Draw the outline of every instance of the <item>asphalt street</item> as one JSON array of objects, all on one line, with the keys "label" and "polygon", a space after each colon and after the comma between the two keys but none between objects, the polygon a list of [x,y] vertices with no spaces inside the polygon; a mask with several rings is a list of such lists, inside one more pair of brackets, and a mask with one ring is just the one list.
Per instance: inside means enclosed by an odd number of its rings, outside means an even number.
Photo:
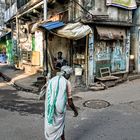
[{"label": "asphalt street", "polygon": [[[106,90],[95,92],[91,91],[78,93],[75,96],[74,101],[79,111],[79,116],[75,118],[73,116],[73,112],[68,109],[66,117],[66,128],[65,130],[66,140],[140,140],[140,89],[139,91],[140,85],[140,80],[136,80],[131,82],[127,82],[118,86]],[[45,140],[44,135],[44,117],[43,119],[44,106],[43,101],[38,101],[37,98],[38,96],[36,94],[25,92],[15,90],[13,87],[9,86],[0,78],[0,140]],[[100,109],[94,109],[83,107],[83,102],[89,99],[101,99],[110,102],[111,105],[109,107]]]}]

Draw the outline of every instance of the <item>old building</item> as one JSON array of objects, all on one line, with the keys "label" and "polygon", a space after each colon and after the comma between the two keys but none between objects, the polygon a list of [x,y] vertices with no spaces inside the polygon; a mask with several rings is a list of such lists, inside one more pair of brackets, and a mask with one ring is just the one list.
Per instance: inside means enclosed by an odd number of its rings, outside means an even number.
[{"label": "old building", "polygon": [[[48,0],[48,2],[39,0],[21,0],[17,1],[11,1],[9,7],[6,12],[13,9],[14,13],[10,12],[11,14],[6,20],[6,25],[11,28],[13,42],[17,41],[15,49],[18,57],[19,62],[19,67],[28,71],[32,72],[36,72],[37,69],[42,69],[48,74],[52,76],[58,72],[59,70],[55,68],[55,63],[57,56],[58,52],[62,51],[63,55],[63,59],[66,60],[66,64],[72,66],[75,71],[72,80],[74,80],[74,85],[87,85],[87,86],[95,81],[95,79],[101,76],[101,68],[107,67],[110,71],[112,75],[123,75],[129,73],[130,39],[130,27],[132,27],[132,10],[136,8],[136,4],[135,0],[131,0],[128,2],[123,2],[111,0],[71,0],[73,1],[65,0]],[[17,8],[11,8],[15,6]]]},{"label": "old building", "polygon": [[[70,13],[68,17],[68,21],[74,23],[79,21],[85,25],[89,25],[87,26],[92,30],[82,38],[78,39],[73,38],[71,41],[72,43],[70,48],[72,48],[71,61],[74,67],[81,66],[83,70],[83,80],[86,85],[88,85],[93,82],[94,82],[96,78],[101,77],[101,69],[107,67],[110,71],[112,75],[123,76],[129,73],[129,68],[130,46],[130,28],[133,26],[132,21],[132,10],[137,8],[135,0],[128,1],[129,3],[117,1],[113,1],[103,0],[102,1],[96,0],[80,1],[73,0],[70,4],[69,9]],[[58,29],[57,33],[61,33],[61,29]],[[68,34],[67,36],[64,37],[68,38]],[[77,34],[81,32],[77,32]]]},{"label": "old building", "polygon": [[43,12],[42,8],[43,2],[40,0],[28,0],[30,1],[24,0],[17,0],[19,1],[13,0],[6,0],[5,20],[6,26],[6,27],[10,29],[12,34],[11,37],[12,38],[11,45],[11,49],[13,54],[13,60],[16,66],[22,69],[25,69],[26,71],[35,73],[36,71],[36,67],[40,67],[40,52],[42,55],[43,51],[42,50],[36,51],[35,44],[35,37],[34,33],[31,32],[31,28],[33,25],[33,24],[42,19]]},{"label": "old building", "polygon": [[83,22],[90,25],[94,31],[94,75],[99,76],[100,76],[100,68],[105,67],[109,67],[111,72],[111,74],[117,75],[118,74],[128,73],[129,71],[129,60],[130,40],[130,28],[132,25],[132,9],[136,9],[136,5],[135,1],[130,1],[133,2],[127,5],[125,2],[118,2],[103,0],[105,1],[93,0],[95,1],[91,1],[87,2],[87,1],[84,3],[86,8],[90,13],[84,17]]},{"label": "old building", "polygon": [[6,58],[6,53],[5,55],[6,49],[6,31],[4,23],[4,14],[5,6],[5,2],[6,1],[2,0],[0,2],[0,63],[5,63],[7,61]]},{"label": "old building", "polygon": [[131,55],[130,64],[131,72],[134,72],[139,73],[140,71],[140,1],[138,0],[137,1],[137,8],[134,12],[133,10],[133,23],[134,25],[131,29],[131,52],[130,50]]}]

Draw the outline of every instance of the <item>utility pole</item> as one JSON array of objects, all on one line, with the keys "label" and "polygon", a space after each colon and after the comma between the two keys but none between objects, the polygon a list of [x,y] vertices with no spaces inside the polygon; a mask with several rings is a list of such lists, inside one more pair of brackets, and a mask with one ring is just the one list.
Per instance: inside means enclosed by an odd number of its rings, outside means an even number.
[{"label": "utility pole", "polygon": [[44,21],[48,20],[47,19],[47,0],[44,0]]},{"label": "utility pole", "polygon": [[[44,58],[43,63],[43,71],[45,72],[43,72],[45,77],[46,75],[47,77],[48,71],[48,65],[47,52],[47,43],[48,45],[47,40],[47,33],[45,33],[44,36],[43,51],[43,57],[44,55],[43,60]],[[44,21],[47,21],[47,4],[48,0],[44,0]]]},{"label": "utility pole", "polygon": [[[20,52],[19,39],[19,20],[18,15],[18,11],[17,9],[16,17],[16,33],[17,47],[17,53],[18,59],[17,57],[18,61],[17,59],[18,63],[17,61],[17,67],[19,67],[20,56]],[[16,0],[16,5],[18,2],[17,1],[19,0]],[[17,6],[15,7],[17,8]]]}]

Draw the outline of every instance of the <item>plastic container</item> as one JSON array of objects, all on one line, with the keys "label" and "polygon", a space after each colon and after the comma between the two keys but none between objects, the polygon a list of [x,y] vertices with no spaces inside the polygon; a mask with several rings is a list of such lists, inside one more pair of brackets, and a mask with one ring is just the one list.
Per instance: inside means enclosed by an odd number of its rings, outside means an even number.
[{"label": "plastic container", "polygon": [[75,75],[77,76],[81,76],[82,74],[82,68],[75,68]]}]

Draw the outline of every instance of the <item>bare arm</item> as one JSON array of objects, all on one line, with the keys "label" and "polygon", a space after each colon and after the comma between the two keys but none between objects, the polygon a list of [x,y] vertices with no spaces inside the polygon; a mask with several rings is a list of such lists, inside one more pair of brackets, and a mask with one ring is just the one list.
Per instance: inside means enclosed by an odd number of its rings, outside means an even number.
[{"label": "bare arm", "polygon": [[74,117],[78,116],[78,112],[73,102],[72,98],[71,89],[71,85],[69,81],[68,81],[67,85],[67,89],[68,99],[68,104],[70,107],[74,112]]},{"label": "bare arm", "polygon": [[74,117],[77,117],[78,116],[78,112],[73,102],[72,98],[68,98],[68,104],[70,107],[74,112]]}]

